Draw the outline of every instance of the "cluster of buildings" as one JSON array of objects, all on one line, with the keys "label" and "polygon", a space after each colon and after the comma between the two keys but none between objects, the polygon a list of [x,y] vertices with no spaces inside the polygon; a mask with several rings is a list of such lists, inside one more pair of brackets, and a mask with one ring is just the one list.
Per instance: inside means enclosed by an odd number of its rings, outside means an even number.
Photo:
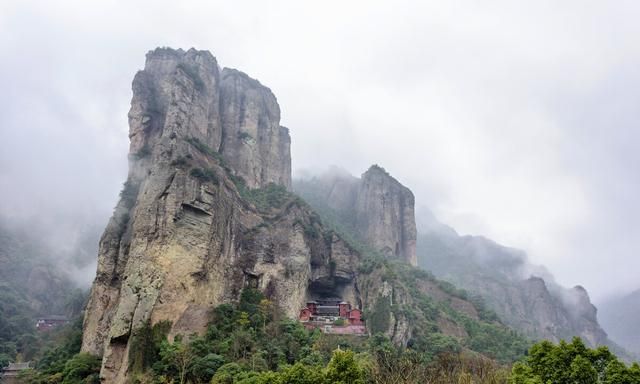
[{"label": "cluster of buildings", "polygon": [[[0,366],[0,384],[20,384],[19,376],[21,372],[33,368],[30,362],[14,362],[5,367]],[[38,331],[45,332],[68,323],[69,319],[64,316],[48,315],[37,319],[36,324],[36,328]]]},{"label": "cluster of buildings", "polygon": [[299,320],[308,329],[320,329],[323,333],[338,334],[366,335],[366,329],[361,310],[357,308],[352,308],[350,304],[338,298],[329,298],[320,300],[307,302],[306,306],[300,311]]},{"label": "cluster of buildings", "polygon": [[36,324],[36,329],[39,331],[47,331],[57,327],[68,323],[69,319],[64,316],[52,315],[48,315],[50,316],[42,317],[38,318]]}]

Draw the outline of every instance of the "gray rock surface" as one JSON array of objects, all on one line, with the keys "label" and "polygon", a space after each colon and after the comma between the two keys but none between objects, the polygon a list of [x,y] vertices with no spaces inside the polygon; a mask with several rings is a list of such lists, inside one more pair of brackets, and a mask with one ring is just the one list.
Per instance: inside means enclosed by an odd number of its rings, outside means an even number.
[{"label": "gray rock surface", "polygon": [[136,75],[133,84],[133,97],[129,114],[131,147],[129,176],[117,207],[100,241],[97,275],[92,288],[84,322],[82,351],[103,356],[102,377],[106,382],[121,383],[127,380],[129,340],[132,331],[146,322],[172,321],[171,336],[204,331],[207,321],[207,311],[217,304],[238,299],[242,289],[248,285],[259,288],[284,309],[287,316],[295,317],[313,291],[310,287],[327,290],[355,303],[359,302],[354,280],[359,255],[330,231],[325,230],[308,207],[292,195],[282,204],[260,209],[240,194],[247,188],[268,187],[272,182],[289,189],[291,182],[288,131],[278,125],[279,109],[273,94],[256,81],[235,70],[220,70],[214,57],[207,51],[159,49],[148,53],[145,68]]},{"label": "gray rock surface", "polygon": [[556,283],[550,273],[543,268],[530,265],[523,251],[502,246],[486,238],[475,236],[460,236],[449,227],[438,222],[430,213],[420,214],[420,228],[425,228],[418,239],[418,253],[419,263],[423,268],[431,270],[439,278],[447,280],[483,298],[490,308],[496,312],[502,321],[530,338],[557,341],[579,336],[590,346],[608,345],[616,347],[609,339],[597,320],[596,309],[590,301],[588,294],[582,287],[564,288]]},{"label": "gray rock surface", "polygon": [[[415,264],[415,227],[413,194],[379,167],[374,166],[361,177],[332,184],[329,201],[337,207],[349,207],[356,212],[352,221],[365,241],[398,263],[371,257],[368,270],[363,269],[363,256],[334,229],[330,229],[306,203],[286,190],[291,187],[290,141],[287,129],[279,127],[279,108],[272,92],[238,70],[220,70],[214,57],[208,51],[160,49],[148,53],[145,69],[135,76],[129,121],[131,139],[129,174],[118,203],[99,243],[97,272],[84,317],[82,351],[102,356],[101,378],[108,383],[127,383],[132,332],[146,323],[171,322],[170,338],[202,332],[206,329],[209,310],[222,303],[237,301],[243,288],[256,287],[279,306],[287,317],[295,318],[308,299],[338,296],[369,313],[381,315],[380,329],[396,343],[405,345],[418,336],[424,340],[425,332],[441,332],[461,341],[468,336],[463,323],[447,311],[433,307],[426,314],[421,307],[431,300],[480,322],[476,307],[425,273],[409,266]],[[283,198],[267,204],[257,197],[274,193]]]},{"label": "gray rock surface", "polygon": [[296,181],[295,191],[313,204],[325,206],[338,214],[341,222],[345,223],[364,242],[370,245],[390,259],[399,259],[413,266],[417,266],[416,249],[416,241],[417,235],[414,210],[415,200],[412,192],[391,176],[381,167],[373,165],[359,179],[339,170],[333,170],[313,179]]}]

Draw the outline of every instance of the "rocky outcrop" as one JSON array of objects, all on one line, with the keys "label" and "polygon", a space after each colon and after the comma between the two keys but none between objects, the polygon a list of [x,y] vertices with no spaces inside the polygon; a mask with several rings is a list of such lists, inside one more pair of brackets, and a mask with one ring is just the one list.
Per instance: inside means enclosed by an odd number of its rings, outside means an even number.
[{"label": "rocky outcrop", "polygon": [[422,232],[418,240],[418,256],[420,265],[434,272],[437,277],[447,280],[475,294],[480,295],[505,323],[532,339],[546,339],[554,341],[580,336],[591,346],[606,345],[613,345],[598,323],[596,309],[592,304],[585,289],[579,286],[569,289],[559,286],[544,268],[533,266],[528,263],[524,252],[514,249],[502,246],[486,238],[473,236],[460,236],[452,229],[438,222],[428,211],[420,215]]},{"label": "rocky outcrop", "polygon": [[363,174],[359,184],[355,204],[356,224],[362,237],[369,243],[388,257],[401,259],[413,266],[417,266],[416,249],[416,239],[417,235],[414,212],[414,198],[413,193],[388,174],[385,170],[377,166],[373,166]]},{"label": "rocky outcrop", "polygon": [[275,97],[270,90],[245,74],[237,70],[225,68],[221,74],[221,107],[222,129],[223,135],[219,150],[232,169],[236,170],[247,181],[247,185],[252,188],[263,186],[271,182],[286,186],[289,190],[291,182],[290,139],[288,129],[279,125],[280,115],[280,110]]},{"label": "rocky outcrop", "polygon": [[194,50],[184,51],[163,48],[148,53],[145,68],[135,76],[129,121],[131,146],[129,175],[113,215],[100,239],[97,272],[85,313],[81,351],[102,356],[101,376],[105,383],[127,383],[132,334],[143,325],[170,321],[169,337],[204,332],[209,320],[208,312],[218,304],[237,301],[245,287],[257,288],[280,307],[286,317],[295,318],[308,299],[338,296],[364,310],[373,332],[385,332],[395,343],[428,349],[434,333],[443,345],[452,345],[470,336],[466,330],[486,320],[471,302],[449,285],[443,285],[427,273],[411,266],[415,264],[415,228],[412,193],[376,165],[367,171],[361,179],[345,178],[329,185],[330,192],[319,195],[348,218],[362,240],[388,258],[376,257],[336,226],[325,224],[306,202],[287,191],[291,187],[290,142],[287,129],[279,127],[279,108],[273,93],[246,75],[234,70],[220,70],[211,53]]},{"label": "rocky outcrop", "polygon": [[294,188],[299,194],[317,206],[325,206],[337,214],[340,218],[360,239],[391,259],[399,259],[413,266],[417,266],[416,249],[416,239],[417,235],[414,210],[415,203],[413,193],[380,167],[374,164],[358,179],[341,170],[333,170],[311,180],[297,180]]},{"label": "rocky outcrop", "polygon": [[[334,293],[354,303],[360,302],[354,277],[359,255],[334,233],[325,229],[306,204],[284,191],[290,187],[289,132],[278,125],[279,109],[273,94],[255,80],[235,70],[220,70],[214,57],[208,51],[157,49],[147,55],[145,69],[137,74],[133,83],[133,98],[129,115],[131,144],[129,176],[113,215],[100,241],[97,272],[85,315],[82,351],[103,356],[102,377],[106,382],[121,383],[127,381],[128,353],[132,331],[144,324],[168,320],[173,324],[170,335],[198,333],[206,328],[208,310],[220,303],[237,300],[244,286],[258,287],[282,307],[287,316],[294,317],[307,299],[320,291]],[[267,206],[252,203],[251,196],[279,193],[280,200]]]},{"label": "rocky outcrop", "polygon": [[192,49],[186,51],[161,48],[148,53],[144,70],[137,73],[133,83],[133,98],[129,114],[130,134],[130,153],[134,156],[145,155],[155,145],[167,145],[176,138],[197,140],[223,156],[234,174],[243,178],[248,188],[257,188],[273,183],[291,188],[290,137],[287,129],[279,125],[280,111],[275,97],[270,90],[240,71],[226,68],[220,71],[216,60],[209,52]]}]

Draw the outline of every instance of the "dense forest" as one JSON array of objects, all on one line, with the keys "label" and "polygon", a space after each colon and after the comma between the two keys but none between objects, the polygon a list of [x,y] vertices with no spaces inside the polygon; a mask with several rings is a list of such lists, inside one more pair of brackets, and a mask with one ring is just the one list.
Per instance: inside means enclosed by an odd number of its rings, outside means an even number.
[{"label": "dense forest", "polygon": [[47,248],[41,244],[37,237],[26,231],[20,231],[3,222],[0,226],[0,366],[5,366],[7,362],[18,360],[28,361],[42,357],[42,350],[52,343],[56,343],[57,335],[36,332],[36,320],[39,316],[54,315],[63,315],[71,319],[80,315],[86,301],[86,292],[76,287],[74,283],[50,261]]},{"label": "dense forest", "polygon": [[[448,283],[437,280],[426,271],[383,259],[326,212],[320,211],[321,217],[363,253],[369,255],[361,265],[362,273],[378,271],[387,279],[402,283],[416,297],[417,308],[375,307],[367,317],[372,337],[329,335],[305,329],[299,322],[283,317],[277,303],[271,302],[260,291],[246,288],[239,302],[220,305],[211,309],[208,329],[204,335],[180,335],[168,337],[169,324],[163,322],[138,328],[133,333],[134,342],[128,354],[133,382],[140,383],[395,383],[544,383],[550,381],[556,383],[640,383],[640,368],[636,365],[628,367],[604,347],[595,350],[587,349],[579,339],[554,345],[548,342],[535,343],[527,353],[530,343],[500,324],[495,314],[483,306],[482,301]],[[38,301],[29,296],[28,286],[6,273],[0,309],[1,364],[18,360],[35,360],[35,368],[22,374],[24,382],[34,384],[57,383],[74,384],[99,382],[100,357],[80,353],[82,321],[79,314],[86,296],[68,283],[58,285],[48,293],[60,299],[48,301],[53,308],[76,318],[70,325],[48,333],[35,332],[34,320],[38,313]],[[415,335],[404,348],[397,346],[375,329],[384,329],[389,313],[408,310],[413,321],[423,321],[424,333]],[[474,320],[420,293],[413,284],[421,280],[431,282],[454,297],[473,300],[480,311],[480,320]],[[14,266],[13,277],[43,262],[36,253],[6,234],[3,238],[4,262]],[[470,338],[463,340],[440,333],[433,321],[439,312],[458,319],[467,329]],[[25,255],[18,264],[16,254]]]},{"label": "dense forest", "polygon": [[[170,340],[167,336],[169,324],[163,322],[138,328],[133,334],[134,342],[129,352],[129,361],[134,383],[294,384],[342,383],[346,384],[371,383],[502,383],[525,384],[548,383],[568,384],[579,383],[633,384],[640,383],[640,367],[636,364],[628,367],[605,347],[589,350],[578,337],[570,343],[562,342],[556,345],[545,341],[533,345],[526,356],[514,364],[501,364],[469,349],[461,350],[450,344],[423,348],[398,348],[380,333],[369,337],[327,335],[305,329],[300,323],[281,317],[280,310],[257,290],[245,289],[238,303],[219,305],[211,311],[208,329],[204,335],[179,335]],[[58,346],[46,348],[36,369],[23,374],[24,382],[32,384],[59,383],[71,384],[99,383],[100,358],[80,353],[80,321],[58,333]],[[435,355],[433,348],[440,349]]]}]

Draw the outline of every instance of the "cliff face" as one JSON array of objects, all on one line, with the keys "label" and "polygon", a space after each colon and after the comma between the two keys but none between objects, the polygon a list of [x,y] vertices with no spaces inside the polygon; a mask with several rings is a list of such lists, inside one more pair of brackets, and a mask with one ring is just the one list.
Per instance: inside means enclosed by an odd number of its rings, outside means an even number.
[{"label": "cliff face", "polygon": [[[308,299],[338,297],[364,310],[370,331],[385,333],[396,343],[432,351],[434,339],[441,348],[470,344],[473,330],[491,324],[490,329],[507,335],[509,330],[493,321],[454,288],[415,268],[415,231],[413,194],[379,167],[374,166],[360,178],[339,178],[320,191],[320,197],[347,218],[346,225],[354,227],[366,247],[314,212],[309,205],[288,191],[291,187],[289,137],[287,129],[279,127],[279,109],[273,93],[256,81],[236,70],[220,70],[214,57],[208,51],[160,49],[148,53],[145,68],[135,76],[129,121],[131,146],[129,174],[120,199],[100,241],[97,272],[85,314],[82,351],[103,356],[101,376],[106,383],[127,383],[132,333],[141,326],[167,320],[171,323],[170,337],[204,332],[209,320],[208,312],[219,304],[238,300],[244,287],[257,288],[278,305],[287,317],[295,318]],[[506,335],[506,357],[522,350]]]},{"label": "cliff face", "polygon": [[[355,280],[355,269],[360,256],[331,231],[325,230],[317,218],[303,202],[286,192],[291,183],[288,130],[279,126],[279,108],[272,93],[256,81],[235,70],[220,70],[214,57],[208,51],[157,49],[147,55],[145,69],[137,74],[133,83],[133,97],[129,114],[131,146],[129,176],[115,211],[100,241],[97,275],[93,285],[85,317],[82,351],[103,356],[102,377],[108,382],[124,382],[127,376],[129,340],[132,331],[146,322],[172,321],[171,335],[204,331],[207,321],[207,311],[217,304],[237,299],[243,286],[258,287],[284,309],[287,316],[294,317],[308,298],[321,291],[338,295],[354,303],[360,303]],[[250,197],[255,195],[279,198],[267,205],[254,203]]]},{"label": "cliff face", "polygon": [[401,260],[413,266],[417,266],[416,249],[416,239],[417,235],[414,210],[415,203],[413,193],[380,167],[374,165],[358,179],[339,171],[328,173],[312,180],[298,181],[294,189],[306,199],[311,200],[315,203],[326,206],[340,215],[340,220],[348,225],[362,240],[389,258]]},{"label": "cliff face", "polygon": [[270,90],[240,71],[226,68],[221,71],[215,59],[208,51],[157,49],[148,54],[144,70],[135,75],[133,86],[133,98],[129,114],[131,154],[144,154],[157,145],[168,145],[177,138],[195,138],[224,157],[234,174],[243,178],[249,188],[257,188],[273,183],[290,188],[291,182],[290,159],[290,138],[287,129],[279,125],[280,111],[275,97]]},{"label": "cliff face", "polygon": [[450,228],[438,222],[426,212],[421,219],[421,228],[425,228],[418,240],[418,254],[420,265],[434,272],[437,277],[447,280],[467,290],[483,297],[486,302],[499,316],[507,324],[531,338],[557,341],[579,336],[592,346],[603,345],[613,345],[598,323],[596,309],[592,304],[586,291],[580,286],[569,289],[559,286],[545,269],[528,264],[526,256],[522,251],[502,246],[482,237],[460,236]]}]

